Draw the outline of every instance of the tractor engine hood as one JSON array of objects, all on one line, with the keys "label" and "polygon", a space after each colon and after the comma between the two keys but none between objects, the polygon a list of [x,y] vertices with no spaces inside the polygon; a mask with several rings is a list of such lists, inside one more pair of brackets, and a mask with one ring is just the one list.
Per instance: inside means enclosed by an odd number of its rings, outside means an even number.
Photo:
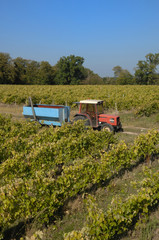
[{"label": "tractor engine hood", "polygon": [[103,123],[107,123],[115,126],[120,125],[120,117],[116,115],[102,114],[100,114],[99,117],[99,122]]}]

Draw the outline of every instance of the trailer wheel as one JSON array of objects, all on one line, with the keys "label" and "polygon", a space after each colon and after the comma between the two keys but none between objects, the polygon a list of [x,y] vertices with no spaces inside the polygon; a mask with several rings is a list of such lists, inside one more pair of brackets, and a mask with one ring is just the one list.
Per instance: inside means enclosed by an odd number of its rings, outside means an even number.
[{"label": "trailer wheel", "polygon": [[90,126],[90,121],[86,118],[83,116],[75,116],[73,120],[73,122],[80,120],[86,121],[85,122],[85,126]]},{"label": "trailer wheel", "polygon": [[114,133],[114,127],[112,125],[105,123],[101,126],[101,130],[103,131],[112,132]]}]

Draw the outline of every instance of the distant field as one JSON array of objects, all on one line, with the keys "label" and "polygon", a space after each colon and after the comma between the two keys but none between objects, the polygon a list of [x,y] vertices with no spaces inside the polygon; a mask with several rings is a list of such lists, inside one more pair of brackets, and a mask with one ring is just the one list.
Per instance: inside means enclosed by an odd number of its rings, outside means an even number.
[{"label": "distant field", "polygon": [[107,85],[99,86],[94,85],[70,86],[45,86],[35,85],[31,86],[13,85],[0,85],[0,103],[14,104],[13,103],[19,104],[26,103],[29,96],[31,96],[34,103],[40,102],[46,104],[52,104],[50,103],[59,104],[67,104],[73,107],[75,102],[80,100],[89,98],[92,99],[99,99],[104,100],[104,105],[106,109],[129,110],[135,110],[137,114],[143,115],[147,116],[159,110],[159,86],[111,86]]}]

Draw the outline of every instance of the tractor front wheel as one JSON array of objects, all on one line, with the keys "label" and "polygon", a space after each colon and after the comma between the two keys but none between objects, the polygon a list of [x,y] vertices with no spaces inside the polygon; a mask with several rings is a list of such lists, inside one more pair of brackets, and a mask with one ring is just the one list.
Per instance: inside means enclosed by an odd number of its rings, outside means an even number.
[{"label": "tractor front wheel", "polygon": [[114,127],[112,125],[105,123],[103,125],[102,123],[101,129],[102,131],[113,132],[114,132]]}]

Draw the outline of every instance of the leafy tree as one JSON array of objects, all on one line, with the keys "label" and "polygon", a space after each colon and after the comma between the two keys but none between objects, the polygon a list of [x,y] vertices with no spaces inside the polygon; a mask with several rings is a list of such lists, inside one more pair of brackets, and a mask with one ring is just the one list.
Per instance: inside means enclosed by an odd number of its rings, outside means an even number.
[{"label": "leafy tree", "polygon": [[40,64],[38,75],[38,84],[47,84],[52,85],[54,84],[55,72],[54,66],[53,68],[47,61],[42,61]]},{"label": "leafy tree", "polygon": [[85,78],[82,82],[82,84],[89,85],[99,85],[104,84],[104,82],[102,78],[97,74],[96,74],[92,71],[90,69],[86,69],[85,67]]},{"label": "leafy tree", "polygon": [[26,75],[27,69],[27,61],[29,61],[20,57],[17,57],[17,58],[13,60],[14,68],[14,72],[15,84],[27,84],[27,79]]},{"label": "leafy tree", "polygon": [[134,80],[133,75],[131,75],[129,71],[125,69],[121,69],[123,68],[119,66],[117,66],[113,68],[114,74],[114,76],[116,84],[121,85],[131,85],[135,83]]},{"label": "leafy tree", "polygon": [[135,79],[137,84],[143,84],[145,85],[156,84],[156,75],[157,65],[159,65],[159,53],[155,54],[149,53],[151,54],[146,55],[146,61],[139,61],[137,65],[137,68],[135,72]]},{"label": "leafy tree", "polygon": [[136,83],[142,85],[140,84],[146,85],[150,84],[154,84],[153,78],[154,79],[155,66],[151,64],[149,64],[145,61],[139,61],[137,65],[138,66],[136,71],[135,73],[135,77]]},{"label": "leafy tree", "polygon": [[121,66],[116,66],[112,69],[114,72],[114,77],[116,80],[117,76],[118,78],[120,74],[123,70]]},{"label": "leafy tree", "polygon": [[159,73],[157,73],[156,75],[155,73],[155,77],[154,80],[156,85],[159,85]]},{"label": "leafy tree", "polygon": [[56,73],[55,80],[56,84],[70,85],[79,84],[84,78],[84,68],[82,65],[84,61],[84,58],[77,56],[71,55],[67,57],[61,57],[59,61],[57,62],[56,67]]},{"label": "leafy tree", "polygon": [[147,63],[152,64],[154,64],[156,67],[159,63],[159,53],[155,54],[149,53],[151,54],[148,54],[146,55],[146,59]]},{"label": "leafy tree", "polygon": [[115,85],[116,83],[115,79],[113,78],[115,77],[103,77],[103,83],[106,85]]},{"label": "leafy tree", "polygon": [[116,83],[119,85],[133,85],[134,83],[134,78],[133,77],[128,70],[122,70],[120,73],[118,78],[117,79]]},{"label": "leafy tree", "polygon": [[26,63],[26,84],[37,84],[38,82],[38,76],[39,66],[40,66],[39,62],[30,60],[27,60]]},{"label": "leafy tree", "polygon": [[9,54],[5,53],[0,53],[0,84],[10,84],[14,82],[14,78],[13,69],[12,60]]}]

